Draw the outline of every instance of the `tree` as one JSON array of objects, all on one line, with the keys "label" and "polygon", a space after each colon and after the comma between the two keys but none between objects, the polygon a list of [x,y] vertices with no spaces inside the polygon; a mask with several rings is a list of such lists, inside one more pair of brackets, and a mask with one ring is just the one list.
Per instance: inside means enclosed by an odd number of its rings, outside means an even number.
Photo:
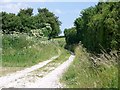
[{"label": "tree", "polygon": [[52,30],[49,35],[49,39],[53,37],[58,36],[60,33],[60,27],[61,23],[58,19],[58,17],[57,17],[51,12],[47,9],[46,8],[40,9],[42,8],[38,8],[38,12],[39,12],[37,16],[36,15],[38,25],[36,26],[40,28],[44,26],[43,24],[46,23],[50,24],[50,25],[52,29]]},{"label": "tree", "polygon": [[[119,9],[120,3],[120,2],[100,2],[94,7],[90,7],[86,9],[85,9],[81,12],[80,17],[79,17],[75,20],[74,24],[76,28],[76,36],[77,38],[73,41],[77,41],[73,43],[78,43],[78,41],[81,41],[83,45],[83,46],[87,48],[87,50],[94,52],[100,53],[102,48],[103,51],[103,49],[107,51],[108,52],[115,49],[120,50],[120,17],[119,12],[120,14],[120,7]],[[66,34],[67,32],[66,30],[65,33],[66,37],[66,41],[69,45],[71,40],[67,38],[74,35]]]},{"label": "tree", "polygon": [[25,33],[30,32],[31,29],[35,29],[36,27],[35,28],[34,16],[32,16],[33,14],[33,9],[32,8],[28,8],[26,9],[20,9],[20,10],[17,15],[18,16],[19,16],[21,20],[22,26],[20,30],[22,32],[27,32]]},{"label": "tree", "polygon": [[65,29],[64,32],[66,41],[68,45],[69,45],[73,44],[78,43],[77,36],[76,37],[77,33],[76,28],[75,27],[71,27],[73,28]]},{"label": "tree", "polygon": [[2,28],[4,33],[9,33],[15,31],[27,33],[31,32],[31,30],[42,30],[46,37],[49,37],[50,40],[51,38],[59,35],[60,33],[60,27],[61,23],[58,18],[59,17],[55,16],[56,15],[48,10],[49,9],[44,8],[42,9],[38,8],[38,13],[37,15],[33,15],[33,10],[32,8],[28,8],[26,9],[20,9],[20,10],[17,15],[13,14],[9,13],[11,14],[5,13],[7,12],[2,12],[2,18],[3,24],[2,22],[3,26],[2,24],[3,27]]},{"label": "tree", "polygon": [[28,8],[26,9],[20,9],[19,14],[18,12],[18,16],[27,15],[28,16],[32,16],[33,14],[33,9],[32,8]]},{"label": "tree", "polygon": [[9,14],[5,12],[2,12],[2,29],[3,33],[10,34],[8,33],[13,33],[15,31],[20,32],[21,26],[22,26],[20,18],[14,14],[10,13]]}]

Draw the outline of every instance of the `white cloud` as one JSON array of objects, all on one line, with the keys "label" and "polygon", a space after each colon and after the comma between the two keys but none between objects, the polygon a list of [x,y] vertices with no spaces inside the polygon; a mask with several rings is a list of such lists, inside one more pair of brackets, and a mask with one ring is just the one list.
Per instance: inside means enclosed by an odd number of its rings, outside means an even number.
[{"label": "white cloud", "polygon": [[[49,1],[45,0],[1,0],[0,2],[4,3],[5,2],[49,2]],[[51,3],[52,2],[54,2],[54,0],[50,0]]]},{"label": "white cloud", "polygon": [[0,11],[4,11],[10,13],[18,13],[20,9],[27,8],[29,6],[27,4],[21,3],[2,3],[0,6],[2,10],[0,10]]},{"label": "white cloud", "polygon": [[55,9],[55,13],[60,14],[62,13],[62,11],[58,9]]},{"label": "white cloud", "polygon": [[11,2],[13,0],[1,0],[1,2],[6,3],[7,2]]},{"label": "white cloud", "polygon": [[[0,2],[98,2],[100,0],[1,0]],[[113,1],[115,0],[111,0]],[[105,0],[103,0],[103,1],[104,1]]]}]

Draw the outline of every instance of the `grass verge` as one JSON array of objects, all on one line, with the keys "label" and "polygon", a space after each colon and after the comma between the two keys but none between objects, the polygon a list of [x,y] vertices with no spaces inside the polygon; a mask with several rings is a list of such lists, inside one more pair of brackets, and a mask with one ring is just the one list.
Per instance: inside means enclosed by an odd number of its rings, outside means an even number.
[{"label": "grass verge", "polygon": [[31,66],[40,62],[48,59],[58,54],[58,51],[57,44],[54,43],[54,42],[46,40],[44,42],[43,40],[32,37],[30,37],[26,35],[17,35],[19,36],[11,35],[4,35],[3,38],[3,47],[2,62],[2,66],[5,67],[26,67]]},{"label": "grass verge", "polygon": [[64,87],[75,88],[118,88],[118,71],[117,64],[118,66],[116,59],[117,61],[117,56],[112,55],[108,55],[102,54],[99,58],[90,54],[91,53],[87,53],[85,49],[81,46],[78,46],[75,51],[76,55],[76,57],[74,61],[66,72],[64,73],[62,79],[61,77],[61,82],[66,86]]},{"label": "grass verge", "polygon": [[32,36],[32,37],[29,36],[25,34],[14,34],[10,35],[11,34],[7,35],[3,35],[2,38],[2,45],[3,43],[2,52],[2,68],[0,68],[1,74],[0,72],[0,76],[5,75],[9,73],[15,72],[15,71],[23,69],[27,67],[33,66],[34,65],[42,61],[47,60],[54,56],[58,55],[59,53],[60,46],[58,42],[54,40],[48,40],[45,38],[37,38]]},{"label": "grass verge", "polygon": [[42,77],[47,74],[51,71],[54,70],[54,69],[65,61],[68,60],[68,59],[70,55],[70,53],[64,49],[62,47],[61,49],[61,53],[59,57],[55,59],[54,60],[43,67],[35,71],[33,71],[34,75],[39,76],[37,77]]}]

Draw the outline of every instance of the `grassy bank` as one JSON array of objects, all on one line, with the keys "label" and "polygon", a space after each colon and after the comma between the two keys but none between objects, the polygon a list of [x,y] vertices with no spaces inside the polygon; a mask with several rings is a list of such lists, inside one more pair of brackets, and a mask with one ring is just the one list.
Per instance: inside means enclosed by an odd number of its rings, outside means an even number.
[{"label": "grassy bank", "polygon": [[48,41],[47,39],[43,38],[39,38],[31,37],[27,35],[23,34],[15,34],[11,35],[3,35],[2,42],[3,45],[2,64],[3,67],[26,67],[31,66],[38,63],[39,62],[46,60],[58,54],[58,50],[59,46],[55,41]]},{"label": "grassy bank", "polygon": [[63,37],[61,38],[53,38],[54,41],[58,42],[59,46],[63,48],[64,48],[64,47],[66,43],[65,38]]},{"label": "grassy bank", "polygon": [[[54,60],[43,67],[39,69],[38,69],[35,71],[33,71],[34,75],[38,77],[42,77],[49,73],[51,71],[58,67],[58,66],[67,60],[68,60],[68,59],[70,55],[70,53],[66,50],[63,48],[61,48],[61,53],[59,57],[55,59]],[[32,73],[32,75],[33,75],[33,74]]]},{"label": "grassy bank", "polygon": [[103,56],[103,54],[99,56],[99,58],[86,52],[86,50],[80,46],[78,47],[77,47],[75,51],[76,55],[76,57],[74,61],[69,68],[64,74],[62,78],[61,77],[61,81],[64,85],[65,83],[65,87],[74,88],[117,88],[118,86],[118,71],[117,64],[116,59],[117,61],[117,56],[110,54],[112,55],[104,54]]}]

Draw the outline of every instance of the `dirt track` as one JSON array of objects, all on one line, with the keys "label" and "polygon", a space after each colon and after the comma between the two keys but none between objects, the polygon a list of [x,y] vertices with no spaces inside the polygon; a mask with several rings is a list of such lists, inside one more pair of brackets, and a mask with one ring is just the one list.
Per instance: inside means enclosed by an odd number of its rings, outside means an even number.
[{"label": "dirt track", "polygon": [[44,66],[53,60],[59,56],[57,56],[53,57],[49,60],[42,62],[29,68],[27,68],[21,71],[19,71],[15,73],[2,77],[0,77],[0,88],[12,88],[10,87],[17,88],[57,88],[61,87],[62,89],[63,85],[61,84],[60,84],[59,80],[62,75],[66,69],[67,69],[70,64],[74,59],[75,56],[73,55],[71,55],[68,60],[64,62],[64,63],[60,65],[56,68],[43,77],[34,77],[33,73],[34,74],[32,71],[33,71],[40,68]]}]

